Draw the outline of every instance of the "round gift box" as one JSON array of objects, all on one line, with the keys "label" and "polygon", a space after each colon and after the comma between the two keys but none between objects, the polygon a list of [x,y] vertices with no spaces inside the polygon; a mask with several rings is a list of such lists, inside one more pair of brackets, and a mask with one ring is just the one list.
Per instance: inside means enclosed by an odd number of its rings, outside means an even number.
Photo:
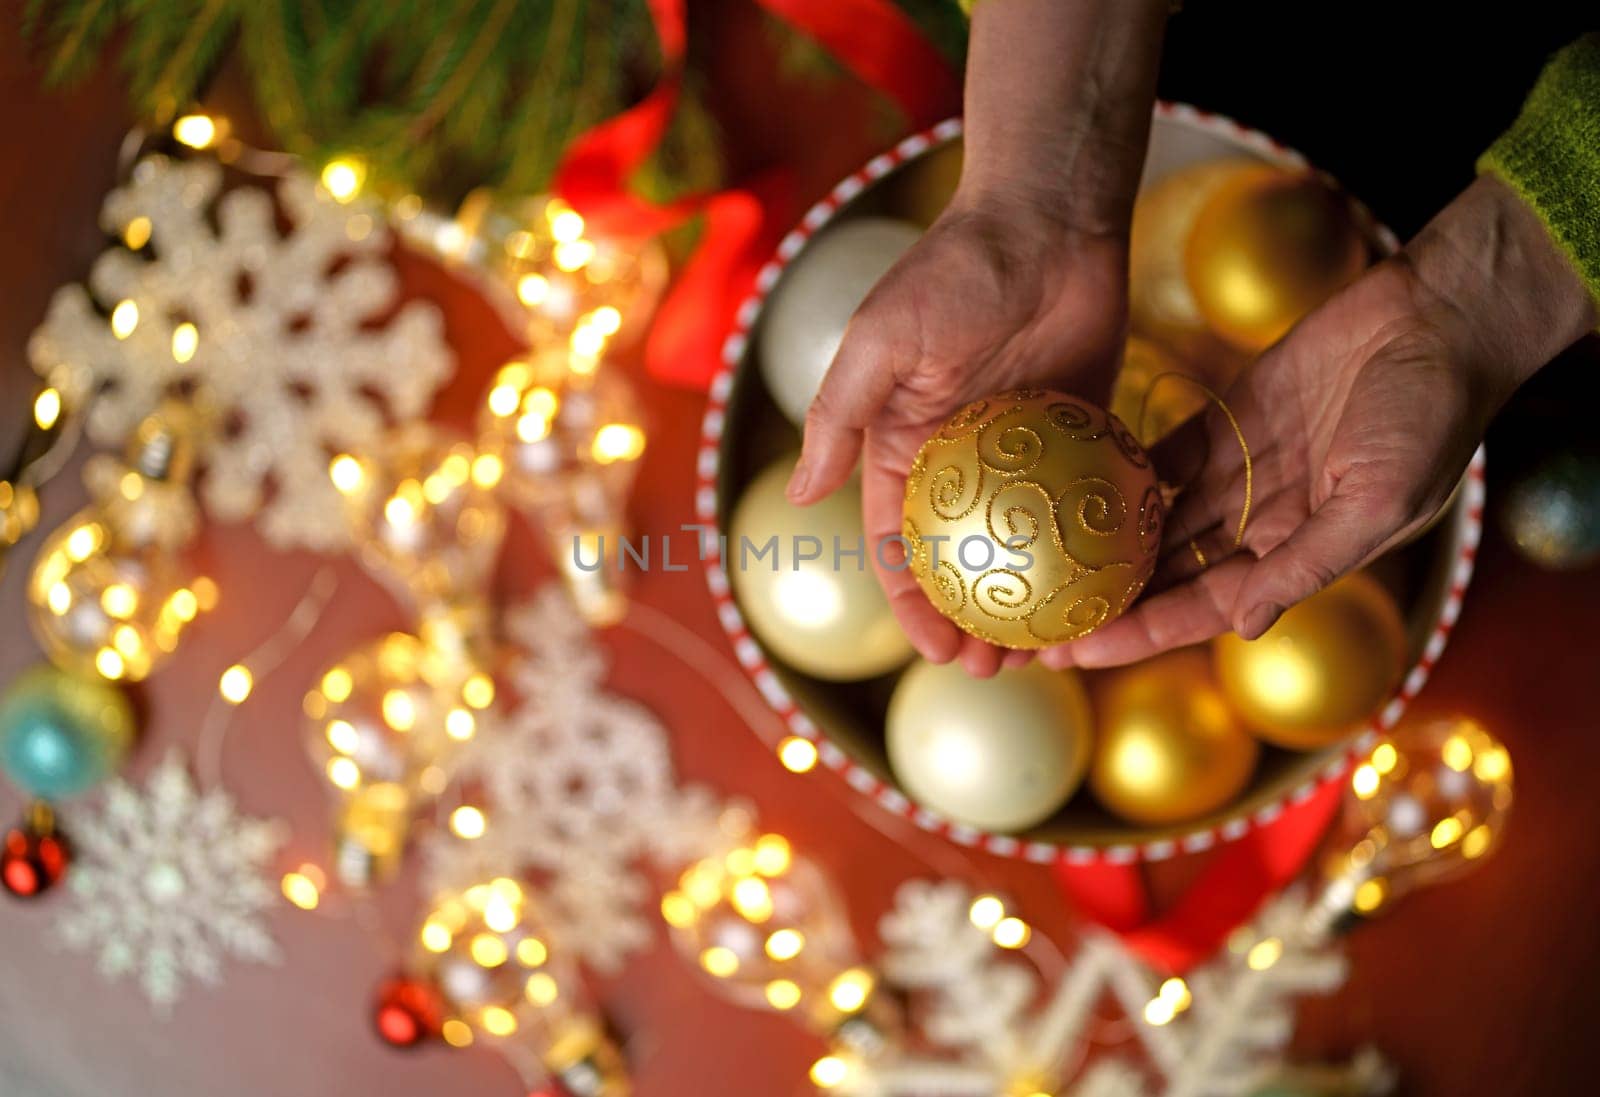
[{"label": "round gift box", "polygon": [[[1215,813],[1175,827],[1144,827],[1115,820],[1081,791],[1054,818],[1018,834],[990,833],[950,820],[918,804],[899,788],[888,766],[881,719],[897,674],[859,683],[825,683],[783,667],[745,626],[719,556],[712,550],[705,559],[705,577],[740,664],[793,735],[815,742],[820,762],[878,805],[956,843],[1037,862],[1152,861],[1234,840],[1276,819],[1287,806],[1304,800],[1326,782],[1342,780],[1378,734],[1393,726],[1425,682],[1445,647],[1471,576],[1482,523],[1485,457],[1480,446],[1444,514],[1429,532],[1398,556],[1374,565],[1407,593],[1400,600],[1407,619],[1410,666],[1393,695],[1346,742],[1305,754],[1267,750],[1251,784],[1234,803]],[[895,189],[920,167],[950,178],[949,163],[930,170],[927,165],[961,137],[961,120],[953,118],[905,139],[842,181],[806,213],[761,271],[724,347],[722,366],[712,383],[699,456],[696,508],[700,521],[723,530],[744,487],[765,463],[798,445],[798,436],[771,404],[755,361],[752,334],[761,322],[764,303],[787,267],[825,225],[864,213],[894,215]],[[1143,183],[1147,185],[1187,165],[1223,157],[1247,157],[1289,168],[1307,168],[1306,158],[1259,132],[1183,104],[1159,103],[1156,108]],[[1387,255],[1399,246],[1393,234],[1353,201],[1374,250]],[[779,430],[754,431],[757,424],[775,424]]]}]

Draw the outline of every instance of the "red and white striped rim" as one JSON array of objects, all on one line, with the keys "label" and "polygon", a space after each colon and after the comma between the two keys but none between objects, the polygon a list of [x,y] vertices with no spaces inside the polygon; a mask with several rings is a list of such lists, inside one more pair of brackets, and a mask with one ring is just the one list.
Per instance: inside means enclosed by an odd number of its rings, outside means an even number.
[{"label": "red and white striped rim", "polygon": [[[764,651],[749,630],[737,606],[717,548],[713,544],[704,560],[706,579],[721,622],[746,673],[792,734],[815,744],[820,762],[884,809],[957,844],[1042,864],[1136,863],[1160,860],[1230,842],[1274,821],[1288,807],[1306,800],[1328,782],[1343,780],[1383,732],[1391,728],[1424,685],[1448,642],[1470,581],[1481,536],[1485,490],[1485,452],[1480,446],[1470,463],[1455,515],[1448,518],[1458,544],[1443,602],[1418,661],[1370,723],[1316,773],[1269,805],[1181,836],[1149,842],[1105,845],[1066,845],[986,832],[948,819],[917,804],[831,742],[793,700],[768,663]],[[798,225],[782,239],[773,257],[759,270],[751,296],[742,302],[722,352],[722,363],[710,387],[697,462],[696,514],[700,522],[711,525],[717,521],[717,476],[728,401],[737,369],[745,358],[749,334],[767,297],[786,267],[820,229],[865,188],[906,162],[961,135],[961,119],[948,119],[905,139],[849,176],[807,211]],[[1161,102],[1156,116],[1225,137],[1281,165],[1308,168],[1304,155],[1232,119],[1183,104]],[[1385,253],[1398,249],[1397,237],[1357,202],[1357,208]]]}]

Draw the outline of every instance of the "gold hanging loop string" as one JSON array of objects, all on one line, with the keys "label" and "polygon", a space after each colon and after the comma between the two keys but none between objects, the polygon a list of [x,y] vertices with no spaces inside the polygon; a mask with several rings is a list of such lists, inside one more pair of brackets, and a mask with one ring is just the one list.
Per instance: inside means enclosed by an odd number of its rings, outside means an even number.
[{"label": "gold hanging loop string", "polygon": [[[1169,370],[1158,374],[1152,378],[1141,399],[1136,434],[1144,445],[1146,421],[1152,395],[1161,383],[1170,379],[1181,380],[1194,387],[1218,408],[1227,420],[1242,453],[1244,476],[1244,498],[1233,540],[1234,550],[1242,547],[1243,538],[1253,503],[1253,463],[1250,448],[1238,420],[1224,399],[1204,383],[1181,371]],[[1203,552],[1195,540],[1191,538],[1188,545],[1202,569],[1210,565]]]}]

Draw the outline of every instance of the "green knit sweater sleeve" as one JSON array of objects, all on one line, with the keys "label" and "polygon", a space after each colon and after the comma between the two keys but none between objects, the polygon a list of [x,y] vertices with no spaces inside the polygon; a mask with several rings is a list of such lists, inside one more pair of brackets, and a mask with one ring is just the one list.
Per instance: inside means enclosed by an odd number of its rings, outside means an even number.
[{"label": "green knit sweater sleeve", "polygon": [[1491,173],[1508,184],[1540,217],[1555,240],[1567,254],[1600,305],[1600,33],[1591,33],[1566,46],[1548,62],[1516,121],[1477,161],[1479,173]]}]

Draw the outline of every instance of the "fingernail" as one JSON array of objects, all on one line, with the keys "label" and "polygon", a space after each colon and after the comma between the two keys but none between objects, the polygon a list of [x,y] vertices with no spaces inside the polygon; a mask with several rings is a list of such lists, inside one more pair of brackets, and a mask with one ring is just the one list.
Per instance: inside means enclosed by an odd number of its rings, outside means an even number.
[{"label": "fingernail", "polygon": [[1245,615],[1242,626],[1237,633],[1246,640],[1252,640],[1261,636],[1272,626],[1283,611],[1274,604],[1267,603],[1257,606]]},{"label": "fingernail", "polygon": [[792,501],[798,502],[803,496],[810,477],[809,469],[803,457],[797,464],[786,487],[786,495]]}]

